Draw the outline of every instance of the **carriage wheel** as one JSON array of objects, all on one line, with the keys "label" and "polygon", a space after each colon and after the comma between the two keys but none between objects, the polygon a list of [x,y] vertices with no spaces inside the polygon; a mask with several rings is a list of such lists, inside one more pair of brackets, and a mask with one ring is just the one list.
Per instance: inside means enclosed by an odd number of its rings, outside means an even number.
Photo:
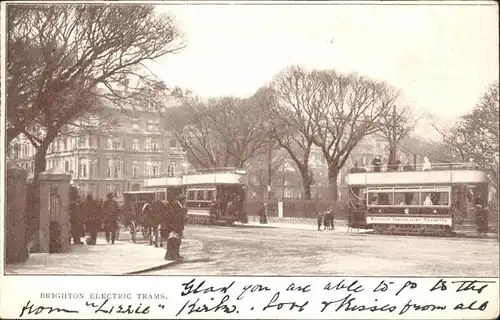
[{"label": "carriage wheel", "polygon": [[132,240],[133,243],[136,243],[136,233],[137,235],[136,225],[134,221],[131,221],[130,224],[130,233]]}]

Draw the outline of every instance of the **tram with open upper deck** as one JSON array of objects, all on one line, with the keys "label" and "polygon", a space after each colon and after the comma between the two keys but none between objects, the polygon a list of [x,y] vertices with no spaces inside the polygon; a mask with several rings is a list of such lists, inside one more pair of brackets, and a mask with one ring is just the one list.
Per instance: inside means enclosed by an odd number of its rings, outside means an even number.
[{"label": "tram with open upper deck", "polygon": [[475,205],[479,204],[483,207],[487,206],[488,192],[488,170],[478,165],[472,167],[468,164],[434,164],[430,170],[422,171],[415,170],[375,172],[353,172],[348,174],[347,181],[349,188],[349,226],[355,228],[373,229],[376,234],[406,234],[445,236],[454,234],[456,230],[463,226],[474,224],[476,213]]},{"label": "tram with open upper deck", "polygon": [[145,180],[143,190],[152,192],[155,194],[154,198],[163,202],[171,201],[172,200],[176,200],[178,196],[182,193],[182,176],[167,176],[165,177],[160,177],[150,178]]},{"label": "tram with open upper deck", "polygon": [[188,223],[207,224],[222,224],[231,225],[238,220],[242,210],[245,198],[247,179],[246,171],[242,169],[232,168],[216,168],[210,169],[196,170],[190,173],[183,175],[183,191],[186,196],[187,218]]}]

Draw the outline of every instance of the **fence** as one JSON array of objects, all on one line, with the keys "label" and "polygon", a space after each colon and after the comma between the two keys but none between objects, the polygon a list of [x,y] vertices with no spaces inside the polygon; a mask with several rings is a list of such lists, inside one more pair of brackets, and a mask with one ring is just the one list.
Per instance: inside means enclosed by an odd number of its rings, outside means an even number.
[{"label": "fence", "polygon": [[[283,218],[316,218],[318,213],[319,212],[323,212],[328,209],[331,209],[334,214],[336,219],[347,220],[348,216],[348,204],[342,201],[338,201],[334,202],[330,201],[312,200],[283,200]],[[244,204],[244,211],[250,216],[257,216],[259,213],[265,201],[261,200],[247,200]],[[270,200],[267,202],[268,210],[268,217],[278,217],[278,201],[274,200]]]}]

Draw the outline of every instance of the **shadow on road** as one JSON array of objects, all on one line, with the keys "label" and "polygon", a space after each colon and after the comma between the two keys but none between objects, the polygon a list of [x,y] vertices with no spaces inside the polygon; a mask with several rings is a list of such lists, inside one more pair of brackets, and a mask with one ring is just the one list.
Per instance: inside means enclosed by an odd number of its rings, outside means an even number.
[{"label": "shadow on road", "polygon": [[277,229],[277,227],[268,225],[244,225],[238,224],[240,225],[233,225],[230,227],[237,228],[251,228],[268,229]]},{"label": "shadow on road", "polygon": [[206,263],[211,261],[214,259],[206,258],[198,258],[196,259],[183,259],[179,261],[172,261],[163,265],[155,267],[150,268],[145,270],[135,271],[136,272],[127,273],[127,275],[146,275],[150,272],[162,270],[182,264],[191,263]]}]

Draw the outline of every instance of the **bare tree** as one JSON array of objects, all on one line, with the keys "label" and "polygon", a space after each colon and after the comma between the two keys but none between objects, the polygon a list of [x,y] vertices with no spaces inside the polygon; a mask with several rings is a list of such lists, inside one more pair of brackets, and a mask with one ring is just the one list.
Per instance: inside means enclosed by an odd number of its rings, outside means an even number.
[{"label": "bare tree", "polygon": [[317,130],[318,125],[313,116],[315,112],[316,102],[315,95],[318,89],[317,85],[305,71],[301,68],[296,66],[292,66],[279,73],[273,80],[269,86],[261,88],[254,96],[254,100],[258,103],[267,107],[268,113],[268,117],[270,118],[273,137],[281,147],[285,149],[295,163],[301,175],[303,182],[303,198],[307,200],[311,200],[311,184],[309,170],[309,161],[311,150]]},{"label": "bare tree", "polygon": [[472,111],[460,117],[458,121],[449,129],[442,129],[434,120],[433,127],[440,133],[444,144],[448,149],[451,157],[465,162],[472,158],[476,161],[489,164],[492,168],[493,182],[496,189],[498,186],[499,144],[499,85],[497,81],[491,85],[482,96]]},{"label": "bare tree", "polygon": [[380,118],[395,101],[397,94],[384,83],[380,83],[355,75],[342,75],[332,71],[316,71],[310,74],[318,85],[319,89],[317,94],[316,107],[312,115],[318,126],[318,131],[315,137],[314,142],[322,151],[328,165],[328,176],[332,200],[338,200],[337,179],[341,169],[348,159],[352,151],[364,136],[378,131],[378,122]]},{"label": "bare tree", "polygon": [[393,108],[387,108],[380,116],[379,122],[380,134],[385,138],[389,145],[389,150],[388,165],[391,166],[396,164],[397,160],[397,148],[400,143],[400,141],[413,131],[417,122],[413,115],[412,110],[407,106],[399,106],[393,105]]},{"label": "bare tree", "polygon": [[266,152],[269,141],[268,123],[260,106],[250,103],[248,99],[242,99],[230,97],[212,98],[206,103],[196,99],[189,100],[180,107],[169,108],[160,114],[164,118],[165,129],[173,134],[187,153],[190,161],[195,167],[209,168],[218,167],[244,167],[250,159]]},{"label": "bare tree", "polygon": [[[179,33],[174,24],[173,17],[167,14],[156,15],[153,6],[81,5],[53,5],[8,5],[7,10],[8,16],[7,97],[7,129],[8,143],[19,134],[24,134],[36,148],[34,178],[34,193],[38,193],[38,174],[46,169],[45,157],[49,146],[63,129],[80,118],[94,112],[100,100],[105,99],[117,104],[125,100],[134,98],[143,90],[133,90],[128,93],[118,89],[118,85],[133,78],[137,87],[144,88],[158,83],[155,77],[145,68],[144,62],[177,51],[183,47],[178,41]],[[38,212],[38,200],[35,196],[34,212]]]}]

